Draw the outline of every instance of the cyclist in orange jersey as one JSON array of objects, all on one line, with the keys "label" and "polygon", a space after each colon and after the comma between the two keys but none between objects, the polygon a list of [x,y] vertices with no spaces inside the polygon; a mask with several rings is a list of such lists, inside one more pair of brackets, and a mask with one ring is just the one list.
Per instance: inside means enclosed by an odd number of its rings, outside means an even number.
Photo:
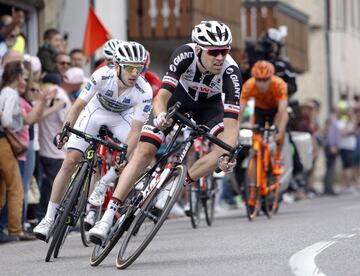
[{"label": "cyclist in orange jersey", "polygon": [[288,119],[287,107],[288,105],[288,97],[287,84],[281,78],[274,75],[275,71],[274,67],[270,62],[264,61],[257,61],[251,69],[252,77],[244,83],[240,101],[240,111],[239,118],[240,126],[241,128],[242,116],[249,98],[255,98],[255,124],[262,126],[264,126],[267,120],[270,124],[270,125],[275,124],[278,130],[278,132],[275,137],[277,145],[275,156],[276,173],[281,174],[282,172],[281,153],[285,135],[286,127]]}]

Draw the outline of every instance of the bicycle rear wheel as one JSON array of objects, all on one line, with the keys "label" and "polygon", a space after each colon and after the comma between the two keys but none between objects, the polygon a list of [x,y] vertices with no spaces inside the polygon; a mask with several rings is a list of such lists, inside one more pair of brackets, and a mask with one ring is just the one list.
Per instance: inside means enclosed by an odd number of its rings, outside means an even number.
[{"label": "bicycle rear wheel", "polygon": [[215,201],[216,194],[217,190],[217,185],[216,180],[213,176],[212,174],[211,174],[206,177],[206,191],[202,191],[202,198],[204,209],[206,221],[208,226],[211,226],[213,222],[214,217]]},{"label": "bicycle rear wheel", "polygon": [[54,225],[54,232],[53,237],[49,246],[45,260],[48,263],[56,247],[58,246],[57,255],[61,246],[64,241],[63,240],[65,233],[64,229],[68,226],[74,224],[73,217],[69,216],[71,212],[76,204],[79,194],[80,190],[88,172],[88,167],[87,163],[83,163],[76,176],[70,184],[71,187],[68,188],[68,191],[63,199],[60,208],[64,210],[60,212],[56,221],[56,225]]},{"label": "bicycle rear wheel", "polygon": [[268,191],[267,196],[263,197],[261,209],[266,214],[268,218],[270,218],[278,211],[279,203],[279,188],[280,184],[277,182],[279,181],[278,176],[274,176],[272,173],[272,166],[273,165],[269,164],[267,176],[267,183]]},{"label": "bicycle rear wheel", "polygon": [[199,226],[200,221],[201,207],[201,190],[199,181],[197,181],[191,185],[188,186],[188,196],[190,211],[189,209],[189,214],[191,222],[192,227],[195,229]]},{"label": "bicycle rear wheel", "polygon": [[259,188],[257,182],[257,156],[256,151],[252,150],[249,155],[248,160],[248,164],[245,175],[244,184],[244,200],[246,208],[247,214],[248,219],[251,221],[256,218],[258,212],[260,207],[260,195]]},{"label": "bicycle rear wheel", "polygon": [[[139,208],[135,213],[135,217],[131,224],[129,229],[127,232],[117,256],[116,263],[117,268],[124,269],[133,263],[144,250],[154,237],[166,219],[169,213],[176,201],[182,189],[184,180],[186,175],[186,169],[184,165],[179,165],[172,171],[159,189],[154,192],[147,200],[144,205]],[[164,192],[168,195],[164,206],[162,210],[155,207],[158,199]]]}]

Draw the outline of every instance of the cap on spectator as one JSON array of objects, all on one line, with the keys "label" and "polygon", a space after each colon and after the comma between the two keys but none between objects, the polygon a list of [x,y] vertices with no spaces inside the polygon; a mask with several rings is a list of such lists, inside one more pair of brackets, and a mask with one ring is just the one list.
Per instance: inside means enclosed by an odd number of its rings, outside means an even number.
[{"label": "cap on spectator", "polygon": [[50,83],[61,86],[61,78],[60,74],[54,73],[48,73],[42,78],[42,82],[45,83]]},{"label": "cap on spectator", "polygon": [[29,61],[31,63],[31,67],[33,72],[37,72],[41,70],[41,64],[40,59],[36,56],[32,56],[28,54],[25,54],[24,56],[24,60]]},{"label": "cap on spectator", "polygon": [[64,81],[65,82],[69,84],[80,84],[84,82],[84,77],[85,79],[84,72],[81,68],[74,67],[69,69],[65,72],[65,73],[63,77]]}]

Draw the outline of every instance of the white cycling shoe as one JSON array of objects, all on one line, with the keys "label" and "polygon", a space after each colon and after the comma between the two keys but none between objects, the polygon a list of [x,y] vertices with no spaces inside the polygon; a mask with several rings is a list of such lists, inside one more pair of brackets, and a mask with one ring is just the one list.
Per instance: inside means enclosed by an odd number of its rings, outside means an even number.
[{"label": "white cycling shoe", "polygon": [[46,241],[50,229],[54,222],[54,220],[44,217],[41,221],[33,230],[34,233],[36,237],[37,238],[41,240]]},{"label": "white cycling shoe", "polygon": [[91,195],[89,196],[88,201],[91,204],[97,207],[102,205],[104,202],[106,191],[108,186],[104,181],[100,180],[95,183],[95,188]]},{"label": "white cycling shoe", "polygon": [[90,229],[89,234],[90,241],[96,244],[101,245],[103,241],[107,238],[108,233],[111,227],[112,226],[107,223],[102,221],[98,221],[92,229]]}]

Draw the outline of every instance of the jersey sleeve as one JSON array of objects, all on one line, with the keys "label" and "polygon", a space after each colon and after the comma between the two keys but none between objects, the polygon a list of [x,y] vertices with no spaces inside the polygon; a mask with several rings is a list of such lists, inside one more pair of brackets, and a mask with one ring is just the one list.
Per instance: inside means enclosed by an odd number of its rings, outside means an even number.
[{"label": "jersey sleeve", "polygon": [[181,76],[187,69],[193,61],[195,57],[195,53],[193,49],[188,45],[182,45],[174,51],[170,59],[168,69],[165,75],[162,80],[161,88],[166,89],[172,93],[174,92],[178,84],[179,80]]},{"label": "jersey sleeve", "polygon": [[96,93],[100,84],[102,75],[103,75],[104,71],[105,69],[106,71],[106,66],[103,67],[95,71],[91,76],[85,86],[81,91],[79,95],[79,98],[87,102],[89,102]]},{"label": "jersey sleeve", "polygon": [[239,110],[240,108],[239,103],[242,86],[242,79],[240,69],[235,65],[231,65],[225,69],[223,77],[223,93],[225,93],[224,108],[224,118],[230,118],[237,119],[239,114]]},{"label": "jersey sleeve", "polygon": [[144,89],[145,93],[142,93],[139,101],[135,107],[134,108],[134,115],[133,119],[137,121],[144,122],[145,122],[151,109],[151,105],[153,96],[152,88],[151,87],[147,82],[146,89]]},{"label": "jersey sleeve", "polygon": [[240,105],[246,105],[248,101],[251,96],[251,87],[249,79],[249,80],[244,83],[240,99]]},{"label": "jersey sleeve", "polygon": [[288,90],[287,85],[285,81],[281,81],[278,86],[278,97],[279,105],[287,105],[288,103]]}]

